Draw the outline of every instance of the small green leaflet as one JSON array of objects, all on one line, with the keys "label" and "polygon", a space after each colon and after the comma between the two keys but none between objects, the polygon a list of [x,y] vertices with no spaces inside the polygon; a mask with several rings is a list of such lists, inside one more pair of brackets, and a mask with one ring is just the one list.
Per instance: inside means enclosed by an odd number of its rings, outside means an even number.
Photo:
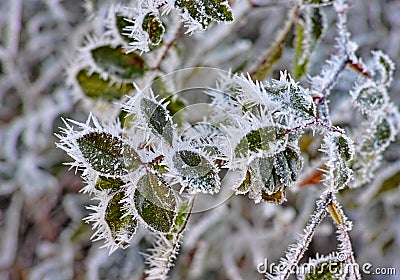
[{"label": "small green leaflet", "polygon": [[96,183],[95,188],[97,190],[105,190],[118,191],[126,184],[119,178],[114,178],[110,177],[100,176],[99,177]]},{"label": "small green leaflet", "polygon": [[363,113],[371,114],[376,111],[381,110],[387,103],[388,95],[385,87],[379,87],[375,85],[367,85],[359,88],[355,91],[354,96],[354,101],[355,106],[359,107]]},{"label": "small green leaflet", "polygon": [[392,138],[393,138],[392,131],[392,126],[387,118],[380,116],[373,124],[372,131],[364,140],[361,147],[361,151],[367,153],[376,153],[377,151],[385,149],[389,145]]},{"label": "small green leaflet", "polygon": [[154,133],[159,136],[165,139],[168,143],[172,144],[173,134],[173,125],[172,120],[168,112],[164,107],[152,100],[145,98],[141,100],[140,106],[143,114],[147,121],[149,126]]},{"label": "small green leaflet", "polygon": [[83,69],[77,74],[76,78],[79,85],[84,95],[91,98],[96,99],[102,99],[106,101],[112,101],[120,98],[134,91],[134,86],[130,83],[123,83],[119,85],[115,84],[109,79],[103,80],[98,73],[94,73],[90,74],[87,70]]},{"label": "small green leaflet", "polygon": [[137,53],[133,52],[126,54],[124,48],[120,46],[116,47],[106,46],[102,46],[91,50],[91,54],[97,66],[106,72],[121,79],[127,80],[142,77],[148,68],[143,58]]},{"label": "small green leaflet", "polygon": [[137,212],[144,222],[148,226],[153,230],[164,233],[168,233],[171,229],[176,211],[176,200],[172,189],[158,178],[155,174],[147,174],[140,178],[137,184],[137,188],[135,192],[134,203]]},{"label": "small green leaflet", "polygon": [[322,37],[324,30],[324,16],[320,9],[314,9],[310,8],[304,12],[305,19],[299,19],[296,23],[295,53],[293,69],[294,77],[298,79],[304,76],[308,71],[308,67],[311,55],[313,51],[317,46],[319,42]]},{"label": "small green leaflet", "polygon": [[124,193],[121,191],[115,193],[108,203],[105,213],[105,217],[104,218],[111,232],[111,235],[114,240],[114,242],[122,248],[125,248],[130,244],[126,243],[133,235],[136,231],[137,225],[137,221],[133,215],[127,215],[123,209],[123,205],[119,203],[124,198]]},{"label": "small green leaflet", "polygon": [[235,148],[235,153],[236,157],[240,157],[247,156],[250,151],[254,153],[262,152],[265,155],[272,155],[284,149],[287,142],[287,136],[284,132],[284,129],[278,128],[271,126],[267,126],[256,130],[252,130],[243,137]]},{"label": "small green leaflet", "polygon": [[139,157],[132,146],[126,143],[120,138],[112,135],[106,132],[90,132],[83,135],[76,140],[79,148],[83,156],[93,169],[97,171],[102,175],[109,177],[120,177],[137,168],[141,162]]}]

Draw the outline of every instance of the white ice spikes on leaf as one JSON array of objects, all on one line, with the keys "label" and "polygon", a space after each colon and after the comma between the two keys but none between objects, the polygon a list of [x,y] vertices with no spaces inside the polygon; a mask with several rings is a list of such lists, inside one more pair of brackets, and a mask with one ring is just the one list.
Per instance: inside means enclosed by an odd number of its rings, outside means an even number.
[{"label": "white ice spikes on leaf", "polygon": [[84,220],[87,222],[92,222],[92,227],[96,230],[92,237],[95,241],[105,239],[105,243],[104,247],[110,248],[110,254],[119,248],[126,248],[129,244],[131,239],[136,232],[137,224],[137,219],[132,215],[128,214],[126,210],[120,202],[124,196],[124,191],[118,191],[109,193],[106,191],[98,192],[95,199],[99,200],[99,204],[95,206],[89,206],[88,209],[94,211]]},{"label": "white ice spikes on leaf", "polygon": [[290,187],[297,179],[302,167],[302,160],[298,151],[288,147],[285,150],[269,157],[262,157],[254,160],[246,172],[243,180],[235,190],[237,194],[249,192],[249,197],[257,203],[263,201],[279,204],[284,203],[286,189]]},{"label": "white ice spikes on leaf", "polygon": [[233,22],[233,17],[231,9],[227,1],[223,0],[205,0],[207,1],[199,0],[175,0],[175,6],[180,10],[181,16],[184,20],[185,24],[188,28],[187,33],[191,33],[198,30],[202,30],[206,29],[208,25],[211,21],[222,22]]},{"label": "white ice spikes on leaf", "polygon": [[181,150],[174,153],[171,158],[170,161],[173,167],[171,170],[179,179],[184,188],[188,189],[189,193],[210,193],[208,194],[218,193],[220,188],[220,179],[218,173],[219,171],[217,167],[203,151],[199,150]]},{"label": "white ice spikes on leaf", "polygon": [[76,139],[79,149],[85,159],[92,168],[105,176],[121,176],[126,175],[138,167],[140,162],[139,157],[135,150],[121,138],[112,135],[106,132],[98,132],[94,131],[83,135]]},{"label": "white ice spikes on leaf", "polygon": [[[109,128],[102,128],[96,118],[91,115],[85,124],[73,121],[71,123],[81,127],[82,131],[76,131],[66,122],[67,127],[62,129],[65,135],[61,136],[57,135],[61,140],[57,145],[68,153],[76,161],[70,165],[80,168],[90,168],[94,170],[99,174],[106,177],[121,177],[136,169],[141,163],[140,157],[132,146],[119,136],[120,130],[116,124],[114,127],[114,131]],[[94,127],[89,126],[92,121]]]},{"label": "white ice spikes on leaf", "polygon": [[374,60],[375,75],[373,77],[376,83],[383,86],[389,87],[393,79],[394,69],[395,71],[395,66],[392,60],[385,54],[381,51],[374,51],[372,53]]},{"label": "white ice spikes on leaf", "polygon": [[93,59],[96,64],[101,70],[106,72],[111,75],[123,80],[130,80],[142,77],[148,68],[144,59],[138,53],[134,52],[127,54],[122,46],[113,47],[109,45],[104,45],[93,49],[90,51]]},{"label": "white ice spikes on leaf", "polygon": [[172,144],[173,136],[173,125],[171,117],[167,109],[159,103],[151,99],[145,98],[141,98],[140,105],[141,111],[146,120],[148,125],[153,132],[155,134],[164,139],[169,143]]},{"label": "white ice spikes on leaf", "polygon": [[324,138],[324,142],[321,149],[327,156],[325,164],[328,168],[325,179],[325,184],[333,191],[339,190],[345,188],[351,179],[354,171],[350,167],[350,161],[352,160],[354,153],[354,148],[353,141],[348,137],[335,132],[326,134]]},{"label": "white ice spikes on leaf", "polygon": [[152,174],[147,174],[141,177],[137,183],[137,187],[134,194],[133,200],[136,211],[141,220],[151,229],[157,232],[168,233],[171,229],[173,225],[173,222],[176,211],[176,199],[173,190],[157,176]]}]

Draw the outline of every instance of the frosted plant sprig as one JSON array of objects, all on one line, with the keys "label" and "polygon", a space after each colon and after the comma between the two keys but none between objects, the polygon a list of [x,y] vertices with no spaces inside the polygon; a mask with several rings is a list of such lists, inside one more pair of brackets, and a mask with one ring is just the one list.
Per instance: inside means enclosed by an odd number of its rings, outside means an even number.
[{"label": "frosted plant sprig", "polygon": [[[346,187],[359,187],[371,177],[370,173],[378,167],[384,150],[393,142],[399,129],[399,112],[389,98],[388,88],[393,78],[394,66],[389,57],[381,52],[374,52],[372,62],[364,64],[356,54],[357,46],[352,40],[347,28],[347,1],[298,1],[290,11],[292,15],[265,58],[250,75],[241,73],[223,73],[216,82],[215,88],[208,83],[203,92],[198,92],[198,84],[185,88],[197,74],[195,68],[178,74],[169,81],[154,76],[162,74],[171,50],[176,50],[172,69],[186,63],[185,42],[181,43],[177,21],[181,18],[188,31],[205,30],[212,21],[230,22],[230,8],[225,1],[156,1],[142,0],[128,10],[121,6],[110,10],[107,32],[81,47],[76,70],[71,80],[84,91],[96,92],[95,86],[107,84],[98,90],[112,101],[118,100],[114,116],[120,121],[113,126],[105,126],[102,122],[81,124],[71,121],[81,129],[75,130],[68,122],[58,145],[75,159],[73,166],[83,171],[82,177],[87,185],[83,190],[101,203],[90,208],[93,212],[87,220],[94,224],[97,238],[106,239],[106,244],[112,251],[128,246],[139,224],[155,235],[153,247],[144,254],[148,268],[145,272],[148,279],[165,279],[174,263],[194,202],[181,202],[182,196],[219,196],[228,192],[246,196],[254,203],[268,202],[280,205],[287,201],[286,194],[293,191],[293,186],[307,184],[299,181],[304,169],[310,169],[310,161],[316,160],[319,164],[311,182],[319,187],[320,197],[316,203],[316,209],[307,222],[305,228],[281,260],[284,270],[275,272],[273,279],[287,279],[306,254],[317,229],[328,213],[337,229],[338,249],[326,258],[315,258],[319,264],[336,261],[336,253],[348,254],[343,264],[357,265],[349,235],[352,225],[336,199]],[[330,5],[337,16],[337,52],[325,61],[321,71],[307,81],[300,78],[309,73],[312,52],[323,39],[325,24],[324,11],[319,7]],[[346,94],[350,101],[344,106],[350,114],[353,108],[359,110],[364,121],[358,130],[350,121],[343,126],[334,122],[328,109],[337,110],[335,100],[330,96],[334,91],[338,94]],[[265,79],[266,74],[282,55],[290,34],[295,34],[293,72],[281,71],[279,79]],[[213,109],[201,113],[201,122],[196,121],[197,116],[189,105],[203,99]],[[356,81],[342,81],[342,75],[348,65]],[[225,266],[236,266],[233,257],[225,259]],[[195,97],[184,97],[185,90],[196,92]],[[176,30],[173,38],[165,39],[170,29]],[[203,73],[202,81],[208,81],[211,73]],[[338,87],[354,83],[352,90]],[[131,72],[136,64],[141,74]],[[143,82],[149,81],[149,87],[141,89]],[[361,279],[355,270],[351,277]],[[110,87],[117,95],[108,94]],[[288,204],[294,203],[290,194]],[[313,278],[319,275],[307,275]]]}]

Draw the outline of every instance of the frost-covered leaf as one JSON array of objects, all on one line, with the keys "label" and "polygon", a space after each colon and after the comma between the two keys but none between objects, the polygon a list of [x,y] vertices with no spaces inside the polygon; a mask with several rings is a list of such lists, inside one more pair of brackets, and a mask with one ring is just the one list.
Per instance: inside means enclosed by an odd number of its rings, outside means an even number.
[{"label": "frost-covered leaf", "polygon": [[348,161],[352,159],[354,152],[353,144],[352,141],[349,140],[349,138],[342,135],[337,137],[336,138],[335,136],[334,141],[337,147],[337,149],[341,157],[346,161]]},{"label": "frost-covered leaf", "polygon": [[115,23],[121,37],[128,43],[132,40],[131,39],[126,33],[127,33],[126,28],[131,24],[127,21],[126,21],[124,16],[116,14],[115,17]]},{"label": "frost-covered leaf", "polygon": [[324,143],[321,150],[327,154],[327,160],[326,165],[328,168],[327,175],[325,179],[326,183],[333,189],[341,189],[345,187],[353,177],[353,171],[350,167],[350,161],[352,160],[354,153],[354,148],[353,141],[346,136],[338,133],[332,133],[331,135],[329,134],[324,137]]},{"label": "frost-covered leaf", "polygon": [[142,29],[146,32],[147,32],[149,36],[149,40],[152,45],[157,45],[161,42],[165,29],[161,21],[156,15],[152,13],[147,13],[143,19],[142,25]]},{"label": "frost-covered leaf", "polygon": [[173,135],[173,123],[171,117],[168,112],[164,107],[152,100],[145,98],[143,98],[140,103],[141,110],[147,121],[149,126],[154,133],[159,136],[163,138],[170,143],[172,143]]},{"label": "frost-covered leaf", "polygon": [[255,159],[250,165],[243,180],[239,186],[235,189],[237,194],[243,194],[249,192],[249,197],[257,203],[261,201],[270,202],[280,204],[284,202],[286,189],[291,186],[298,177],[302,167],[302,160],[298,151],[288,146],[285,150],[269,157],[263,157]]},{"label": "frost-covered leaf", "polygon": [[296,78],[300,78],[304,76],[308,71],[308,67],[311,55],[313,51],[316,47],[320,40],[323,34],[325,27],[324,17],[320,9],[314,9],[308,8],[305,13],[305,19],[299,19],[296,23],[295,55],[294,60],[294,75]]},{"label": "frost-covered leaf", "polygon": [[377,111],[382,110],[384,106],[388,103],[388,94],[386,88],[381,86],[377,86],[373,83],[366,83],[356,88],[356,90],[352,92],[353,101],[354,105],[358,108],[364,113],[368,114],[372,114]]},{"label": "frost-covered leaf", "polygon": [[222,0],[175,0],[175,5],[183,11],[183,18],[189,22],[189,24],[198,25],[200,26],[191,28],[189,25],[189,32],[191,32],[197,29],[206,29],[209,23],[213,20],[219,22],[229,22],[233,21],[233,15],[230,7],[228,1]]},{"label": "frost-covered leaf", "polygon": [[120,98],[134,91],[134,87],[129,83],[123,83],[119,85],[114,83],[109,79],[103,80],[98,73],[94,73],[90,74],[87,70],[81,70],[76,77],[78,83],[84,95],[91,98],[98,99],[102,99],[108,101],[112,101]]},{"label": "frost-covered leaf", "polygon": [[268,158],[259,158],[259,167],[258,171],[260,175],[262,183],[264,184],[266,192],[269,194],[273,194],[280,188],[281,183],[285,188],[290,186],[298,177],[300,171],[302,167],[302,161],[298,152],[288,146],[285,150],[279,153],[272,157]]},{"label": "frost-covered leaf", "polygon": [[133,52],[126,54],[124,48],[120,46],[116,47],[106,46],[102,46],[91,50],[92,57],[95,62],[101,69],[110,74],[122,79],[134,79],[143,76],[148,67],[147,66],[143,58],[137,53]]},{"label": "frost-covered leaf", "polygon": [[376,82],[377,83],[381,85],[387,86],[391,86],[390,85],[393,79],[394,69],[395,71],[395,65],[391,59],[385,54],[381,51],[375,51],[371,54],[373,54],[376,71],[374,77],[373,77]]},{"label": "frost-covered leaf", "polygon": [[126,143],[120,138],[112,135],[106,132],[97,132],[93,131],[83,135],[76,140],[81,153],[90,166],[104,176],[121,176],[125,175],[132,170],[136,169],[139,165],[141,163],[140,158],[132,146]]},{"label": "frost-covered leaf", "polygon": [[176,152],[172,158],[173,165],[177,175],[182,179],[183,185],[189,189],[189,192],[194,193],[200,192],[213,194],[218,192],[220,187],[220,179],[218,175],[218,170],[214,164],[208,159],[203,155],[196,151],[186,150],[183,150]]},{"label": "frost-covered leaf", "polygon": [[118,190],[113,196],[108,203],[105,213],[105,220],[111,232],[111,235],[115,242],[120,248],[125,248],[129,245],[129,241],[135,232],[138,224],[136,218],[132,215],[126,213],[126,210],[123,209],[123,204],[120,203],[124,196],[124,192]]},{"label": "frost-covered leaf", "polygon": [[146,258],[146,263],[150,266],[146,271],[147,279],[166,279],[169,271],[173,265],[173,261],[177,258],[181,240],[191,212],[191,208],[193,204],[193,200],[180,202],[177,208],[177,212],[170,232],[166,234],[159,234],[153,248],[148,249],[149,253],[144,254]]},{"label": "frost-covered leaf", "polygon": [[266,126],[268,127],[263,127],[256,130],[252,130],[243,137],[235,148],[235,156],[240,157],[247,156],[249,152],[257,153],[261,153],[265,155],[272,155],[284,149],[287,142],[287,136],[284,129],[279,128],[271,126]]},{"label": "frost-covered leaf", "polygon": [[254,175],[251,174],[255,172],[252,172],[251,167],[248,168],[250,169],[245,172],[245,176],[243,180],[237,188],[235,188],[235,193],[238,194],[243,194],[247,193],[250,189],[253,183],[252,181],[254,176]]},{"label": "frost-covered leaf", "polygon": [[125,184],[120,178],[116,178],[101,176],[100,175],[96,182],[95,188],[97,189],[95,190],[104,190],[119,191]]},{"label": "frost-covered leaf", "polygon": [[270,94],[272,100],[280,104],[280,109],[282,117],[287,120],[292,120],[294,126],[298,127],[300,125],[299,121],[303,120],[305,118],[310,118],[311,116],[315,116],[316,112],[315,105],[309,91],[301,86],[297,83],[286,73],[281,73],[280,80],[273,80],[269,83],[266,83],[264,87],[266,92]]},{"label": "frost-covered leaf", "polygon": [[367,153],[376,153],[385,149],[390,143],[393,139],[395,135],[394,134],[394,130],[393,125],[389,119],[384,116],[378,116],[372,125],[372,128],[370,132],[363,141],[361,145],[361,151]]},{"label": "frost-covered leaf", "polygon": [[140,178],[137,184],[137,189],[135,190],[134,201],[135,208],[138,214],[145,223],[148,226],[153,230],[165,233],[169,232],[172,226],[176,210],[176,200],[172,189],[168,185],[163,182],[155,174],[147,174]]}]

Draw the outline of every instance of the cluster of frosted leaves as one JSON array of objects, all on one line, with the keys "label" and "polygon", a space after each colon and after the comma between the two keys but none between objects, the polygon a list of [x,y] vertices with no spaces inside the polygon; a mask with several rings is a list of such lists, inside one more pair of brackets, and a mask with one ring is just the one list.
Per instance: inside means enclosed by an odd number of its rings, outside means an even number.
[{"label": "cluster of frosted leaves", "polygon": [[[246,194],[257,203],[263,201],[278,203],[284,202],[286,189],[292,185],[297,179],[302,167],[302,158],[298,149],[298,139],[302,132],[301,128],[312,119],[315,113],[314,104],[309,92],[293,81],[286,73],[282,73],[281,79],[262,84],[242,76],[230,75],[223,76],[218,82],[216,90],[211,90],[207,92],[212,98],[212,104],[229,112],[232,117],[209,116],[208,121],[225,132],[233,149],[224,151],[226,159],[224,166],[238,173],[234,189],[237,194]],[[293,112],[294,118],[288,115],[288,111]],[[290,128],[299,128],[293,133]]]},{"label": "cluster of frosted leaves", "polygon": [[326,153],[327,157],[326,156],[325,166],[327,167],[325,180],[325,184],[330,190],[335,191],[345,188],[353,177],[353,171],[350,166],[350,163],[353,158],[354,154],[354,146],[353,142],[350,138],[343,134],[337,132],[333,132],[325,135],[321,149],[322,152]]},{"label": "cluster of frosted leaves", "polygon": [[[127,50],[134,51],[148,52],[163,42],[163,38],[167,29],[173,29],[176,27],[168,25],[172,22],[166,16],[175,17],[179,15],[179,21],[183,22],[187,28],[187,33],[192,33],[196,31],[205,30],[210,22],[232,22],[233,18],[232,11],[227,1],[215,0],[209,0],[205,1],[199,0],[177,0],[173,1],[159,0],[143,0],[135,3],[135,6],[127,4],[127,6],[113,6],[109,8],[108,28],[114,36],[118,37],[127,43]],[[176,9],[178,13],[170,13],[171,9]]]},{"label": "cluster of frosted leaves", "polygon": [[153,97],[146,97],[142,95],[138,96],[127,101],[122,107],[127,113],[133,115],[135,120],[133,125],[128,122],[127,125],[136,129],[140,127],[151,134],[150,138],[149,145],[155,147],[160,147],[160,154],[153,155],[153,158],[160,158],[157,164],[151,165],[150,168],[155,168],[155,171],[161,173],[170,184],[178,183],[182,186],[181,191],[186,190],[190,193],[215,193],[219,191],[220,183],[219,170],[214,162],[215,158],[212,154],[208,152],[205,146],[195,145],[189,141],[177,136],[176,127],[168,110],[168,102],[159,101]]},{"label": "cluster of frosted leaves", "polygon": [[254,160],[250,163],[240,184],[235,190],[236,194],[249,194],[249,198],[253,199],[256,203],[263,201],[279,204],[284,203],[286,189],[292,185],[297,179],[302,167],[302,160],[298,151],[292,148],[288,147],[283,151],[278,153],[270,157],[261,157]]},{"label": "cluster of frosted leaves", "polygon": [[356,179],[353,187],[359,186],[369,181],[373,176],[374,172],[379,165],[382,153],[390,144],[395,138],[399,131],[400,125],[400,115],[397,108],[390,100],[388,93],[388,88],[393,80],[394,64],[388,56],[380,51],[377,51],[373,53],[373,63],[369,70],[372,73],[371,78],[365,78],[360,81],[351,92],[353,105],[356,108],[363,114],[365,120],[362,126],[363,131],[361,133],[363,136],[358,139],[358,145],[356,145],[355,156],[351,164],[354,171]]},{"label": "cluster of frosted leaves", "polygon": [[[83,191],[91,194],[95,200],[99,201],[98,205],[88,207],[93,211],[85,220],[92,223],[96,233],[92,236],[95,240],[106,239],[105,245],[112,252],[118,248],[126,248],[137,229],[139,223],[157,233],[168,234],[174,227],[174,221],[177,214],[178,204],[175,198],[175,193],[169,184],[158,171],[149,165],[147,161],[151,157],[150,152],[140,150],[141,145],[151,137],[145,133],[133,133],[137,137],[132,137],[118,123],[103,127],[94,116],[90,116],[86,123],[81,123],[74,121],[66,122],[66,127],[61,130],[64,135],[57,135],[60,139],[59,147],[67,152],[75,161],[69,165],[83,171],[82,175],[87,185]],[[162,135],[159,124],[166,116],[165,108],[161,107],[161,113],[156,110],[157,114],[150,114],[146,111],[142,111],[142,118],[147,120],[147,125],[150,133]],[[69,123],[79,127],[78,131]]]}]

